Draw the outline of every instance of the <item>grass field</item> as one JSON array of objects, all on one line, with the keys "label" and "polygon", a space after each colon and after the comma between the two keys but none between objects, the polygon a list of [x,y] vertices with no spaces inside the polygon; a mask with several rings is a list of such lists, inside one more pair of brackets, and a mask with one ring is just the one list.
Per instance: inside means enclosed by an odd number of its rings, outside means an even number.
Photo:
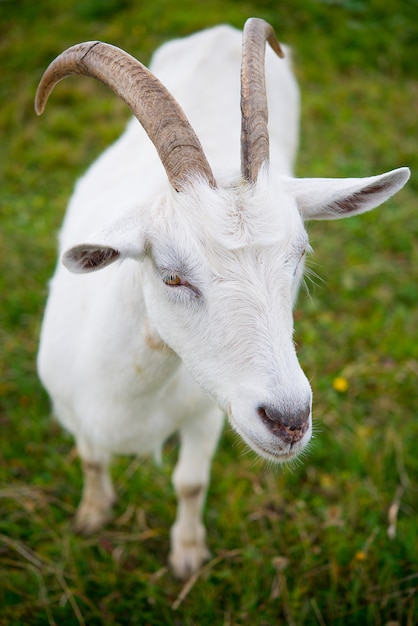
[{"label": "grass field", "polygon": [[[416,0],[259,0],[208,0],[202,4],[188,0],[59,0],[1,0],[0,5],[0,129],[0,626],[192,625],[201,626],[341,625],[412,626],[418,623],[418,391],[418,326],[417,101],[418,5]],[[61,84],[42,119],[33,113],[33,96],[44,67],[65,47],[82,40],[101,39],[121,46],[145,62],[160,42],[224,21],[240,27],[250,14],[269,19],[281,39],[292,45],[303,98],[302,134],[297,173],[301,176],[367,176],[407,164],[414,172],[407,187],[381,208],[364,216],[334,223],[313,223],[308,227],[315,252],[311,266],[320,277],[300,297],[295,316],[300,359],[314,389],[315,438],[305,459],[291,468],[271,468],[246,451],[227,426],[215,459],[206,513],[212,559],[186,586],[173,578],[166,566],[169,532],[176,508],[169,477],[177,451],[174,440],[167,443],[162,467],[127,457],[115,461],[114,478],[120,495],[114,521],[100,534],[87,539],[73,535],[70,524],[81,492],[81,472],[71,440],[50,417],[49,402],[36,377],[35,358],[47,283],[55,264],[55,238],[76,178],[122,129],[129,115],[123,104],[102,86],[86,79],[71,79]]]}]

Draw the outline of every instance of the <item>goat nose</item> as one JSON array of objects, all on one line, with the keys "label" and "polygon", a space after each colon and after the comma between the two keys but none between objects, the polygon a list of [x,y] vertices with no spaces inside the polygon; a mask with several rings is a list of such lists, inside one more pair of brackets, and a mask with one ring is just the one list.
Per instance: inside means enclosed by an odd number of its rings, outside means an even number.
[{"label": "goat nose", "polygon": [[281,411],[271,407],[261,405],[258,409],[258,414],[262,421],[272,434],[276,436],[286,444],[293,445],[301,440],[309,427],[310,407],[308,404],[305,408],[295,412]]}]

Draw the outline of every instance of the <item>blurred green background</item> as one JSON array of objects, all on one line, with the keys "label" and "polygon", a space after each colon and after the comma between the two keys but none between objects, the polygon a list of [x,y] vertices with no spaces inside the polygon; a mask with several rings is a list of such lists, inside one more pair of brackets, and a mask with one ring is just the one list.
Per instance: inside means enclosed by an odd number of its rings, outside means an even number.
[{"label": "blurred green background", "polygon": [[[418,623],[417,377],[418,373],[417,113],[418,5],[416,0],[189,1],[71,0],[0,0],[0,294],[0,625],[54,624],[247,625],[410,625]],[[60,85],[41,120],[32,111],[37,82],[48,63],[63,49],[82,40],[99,39],[119,45],[146,63],[159,43],[224,21],[241,28],[248,16],[261,16],[272,23],[280,39],[292,46],[302,94],[302,132],[297,174],[301,176],[368,176],[406,164],[412,168],[409,186],[375,212],[345,221],[308,225],[314,251],[311,268],[321,278],[307,279],[310,295],[302,291],[295,314],[300,360],[314,388],[315,437],[306,457],[290,469],[268,467],[243,448],[227,426],[215,460],[205,516],[213,558],[188,587],[174,580],[165,565],[175,502],[169,479],[176,453],[176,441],[167,443],[162,469],[149,462],[126,458],[115,461],[114,474],[120,497],[114,520],[101,534],[87,539],[72,535],[71,520],[81,492],[81,475],[72,440],[50,418],[48,401],[36,378],[35,359],[40,322],[56,252],[56,235],[75,181],[93,159],[120,133],[130,115],[123,104],[99,83],[71,78]],[[391,521],[396,532],[391,539],[387,533]]]}]

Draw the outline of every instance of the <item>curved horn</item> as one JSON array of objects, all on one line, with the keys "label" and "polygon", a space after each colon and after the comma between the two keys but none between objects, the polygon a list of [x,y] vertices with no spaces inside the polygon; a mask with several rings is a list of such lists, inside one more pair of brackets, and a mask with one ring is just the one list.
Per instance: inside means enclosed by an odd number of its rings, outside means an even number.
[{"label": "curved horn", "polygon": [[264,20],[256,18],[251,18],[245,22],[243,34],[243,44],[241,74],[241,110],[242,114],[241,137],[241,171],[245,180],[252,183],[256,181],[259,170],[262,164],[269,159],[268,113],[265,83],[265,45],[267,41],[279,57],[283,58],[284,54],[276,38],[273,28]]},{"label": "curved horn", "polygon": [[156,148],[171,184],[177,191],[181,190],[190,177],[190,173],[196,173],[205,178],[212,187],[217,187],[209,164],[197,137],[180,106],[169,92],[149,70],[133,57],[117,47],[101,42],[86,42],[74,46],[66,50],[51,63],[45,72],[39,84],[35,100],[35,109],[38,116],[43,112],[47,100],[55,85],[66,76],[75,74],[93,77],[105,84],[124,100],[147,133]]}]

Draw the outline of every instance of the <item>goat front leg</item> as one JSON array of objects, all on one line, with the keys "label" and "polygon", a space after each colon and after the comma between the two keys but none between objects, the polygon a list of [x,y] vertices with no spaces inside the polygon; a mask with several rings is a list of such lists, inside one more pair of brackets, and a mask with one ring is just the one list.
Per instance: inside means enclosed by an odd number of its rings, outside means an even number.
[{"label": "goat front leg", "polygon": [[171,550],[169,558],[169,562],[176,577],[184,579],[189,577],[209,558],[210,554],[206,545],[206,531],[202,521],[202,515],[209,479],[211,462],[220,434],[223,422],[223,414],[217,409],[211,411],[208,415],[187,423],[180,431],[180,449],[179,458],[173,476],[173,482],[178,501],[176,520],[171,531]]},{"label": "goat front leg", "polygon": [[82,497],[75,516],[74,527],[75,532],[87,535],[91,534],[98,530],[108,522],[112,515],[112,507],[116,499],[109,471],[110,456],[101,454],[94,453],[92,448],[79,440],[77,444],[82,466],[84,481]]}]

